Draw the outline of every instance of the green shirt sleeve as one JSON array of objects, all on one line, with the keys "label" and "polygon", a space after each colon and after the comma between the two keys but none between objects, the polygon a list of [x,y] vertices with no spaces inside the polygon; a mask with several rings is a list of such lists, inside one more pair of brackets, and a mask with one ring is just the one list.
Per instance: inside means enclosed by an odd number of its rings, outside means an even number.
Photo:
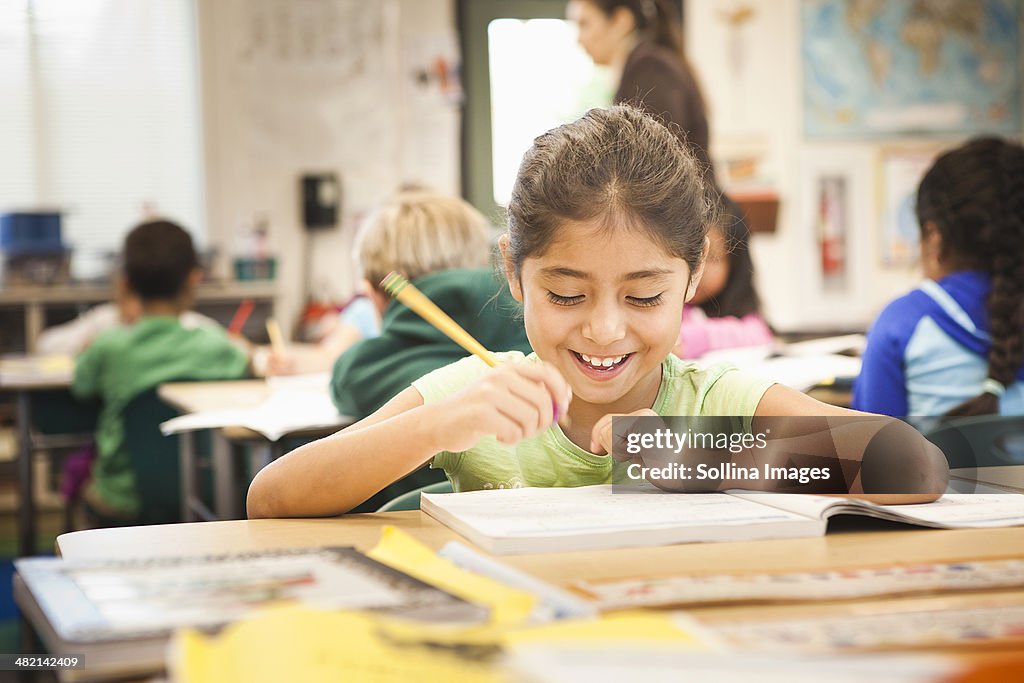
[{"label": "green shirt sleeve", "polygon": [[76,358],[74,376],[70,390],[75,397],[81,399],[95,398],[101,395],[101,388],[100,384],[105,355],[103,342],[101,338],[96,340]]}]

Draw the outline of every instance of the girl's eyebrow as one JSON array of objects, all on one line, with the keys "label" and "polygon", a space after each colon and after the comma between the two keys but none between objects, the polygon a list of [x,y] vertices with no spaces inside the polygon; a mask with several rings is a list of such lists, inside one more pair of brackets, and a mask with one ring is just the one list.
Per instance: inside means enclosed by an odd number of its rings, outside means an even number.
[{"label": "girl's eyebrow", "polygon": [[[564,277],[585,280],[590,280],[595,279],[591,274],[566,267],[556,266],[542,268],[539,274],[554,277]],[[674,270],[659,268],[650,269],[628,273],[620,278],[623,281],[629,281],[653,278],[673,274]]]}]

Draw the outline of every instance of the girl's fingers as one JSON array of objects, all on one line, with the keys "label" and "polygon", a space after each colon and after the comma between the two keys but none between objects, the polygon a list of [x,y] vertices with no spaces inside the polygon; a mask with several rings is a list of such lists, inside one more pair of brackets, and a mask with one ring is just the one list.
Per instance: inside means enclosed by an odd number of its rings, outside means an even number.
[{"label": "girl's fingers", "polygon": [[510,377],[509,390],[523,400],[535,406],[537,413],[537,420],[534,430],[539,431],[547,428],[556,421],[556,415],[559,411],[559,406],[550,393],[546,385],[520,376]]},{"label": "girl's fingers", "polygon": [[592,431],[590,449],[593,454],[611,453],[612,428],[612,414],[608,414],[599,419]]},{"label": "girl's fingers", "polygon": [[557,408],[560,415],[567,414],[572,395],[570,386],[561,375],[558,370],[549,364],[541,362],[536,364],[524,363],[508,366],[512,372],[529,380],[542,384],[550,395],[550,399]]},{"label": "girl's fingers", "polygon": [[[496,432],[495,435],[501,442],[512,443],[533,435],[537,432],[536,426],[538,421],[538,408],[535,403],[523,399],[509,390],[503,400],[497,402],[493,407],[501,418],[498,424],[502,426],[500,433]],[[509,423],[505,425],[502,421]]]}]

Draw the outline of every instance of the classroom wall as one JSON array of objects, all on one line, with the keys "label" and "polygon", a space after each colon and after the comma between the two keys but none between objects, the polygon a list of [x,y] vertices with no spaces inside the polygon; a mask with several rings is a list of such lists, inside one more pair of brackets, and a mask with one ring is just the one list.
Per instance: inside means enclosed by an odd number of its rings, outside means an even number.
[{"label": "classroom wall", "polygon": [[[803,132],[800,0],[748,0],[726,3],[715,0],[686,0],[687,53],[702,82],[708,102],[712,133],[711,148],[718,163],[727,158],[757,158],[761,161],[755,178],[745,182],[748,189],[774,189],[781,199],[776,233],[754,235],[751,248],[768,320],[780,331],[865,328],[888,300],[914,286],[922,278],[916,265],[883,265],[881,239],[885,193],[881,170],[884,157],[892,152],[930,153],[959,143],[964,136],[899,137],[831,142],[808,141]],[[848,280],[843,287],[828,289],[821,279],[815,228],[816,206],[813,177],[825,173],[841,173],[849,178],[850,239]],[[719,167],[719,177],[729,178]]]},{"label": "classroom wall", "polygon": [[[313,296],[335,299],[347,297],[353,286],[351,240],[359,218],[403,181],[418,180],[444,192],[459,192],[459,116],[457,92],[443,92],[434,79],[420,85],[414,74],[429,72],[437,56],[457,60],[453,1],[449,0],[316,0],[198,0],[209,234],[223,252],[232,250],[240,226],[256,214],[265,213],[271,225],[271,244],[279,254],[279,314],[284,325],[297,319],[308,285]],[[777,190],[781,205],[775,234],[754,235],[752,250],[768,319],[779,331],[864,328],[887,300],[913,286],[920,277],[915,265],[884,266],[880,254],[881,194],[878,177],[882,157],[889,149],[922,146],[929,149],[957,143],[958,137],[822,143],[804,140],[801,97],[799,0],[746,0],[742,3],[686,0],[687,49],[708,98],[715,158],[752,154],[762,160],[754,184]],[[850,232],[848,278],[844,287],[828,290],[819,276],[812,174],[834,170],[849,176]],[[343,187],[343,208],[339,229],[307,237],[300,224],[298,183],[301,172],[337,171]],[[749,18],[734,28],[727,17],[749,9]]]},{"label": "classroom wall", "polygon": [[[278,254],[278,318],[289,327],[297,320],[309,285],[312,296],[339,300],[351,294],[354,283],[351,254],[352,236],[362,215],[404,181],[423,181],[441,192],[457,193],[460,185],[458,159],[459,120],[457,102],[450,92],[442,93],[435,80],[417,81],[416,72],[428,73],[439,55],[455,61],[454,11],[451,0],[316,0],[198,0],[199,42],[203,104],[207,213],[211,243],[219,244],[223,253],[232,251],[246,222],[262,213],[270,225],[269,245]],[[309,235],[301,226],[299,177],[305,172],[336,171],[342,185],[342,209],[339,228]]]}]

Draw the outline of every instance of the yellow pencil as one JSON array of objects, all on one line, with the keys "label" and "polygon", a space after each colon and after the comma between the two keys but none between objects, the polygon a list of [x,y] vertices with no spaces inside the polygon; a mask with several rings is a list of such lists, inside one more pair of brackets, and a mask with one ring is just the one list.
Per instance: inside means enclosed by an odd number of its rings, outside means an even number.
[{"label": "yellow pencil", "polygon": [[271,344],[272,349],[275,354],[282,355],[287,352],[283,336],[278,322],[273,318],[268,318],[266,322],[266,327]]},{"label": "yellow pencil", "polygon": [[424,295],[402,275],[392,272],[381,281],[382,289],[403,303],[463,348],[481,359],[489,366],[494,367],[498,364],[492,353],[488,350]]},{"label": "yellow pencil", "polygon": [[[492,368],[499,364],[492,353],[488,350],[406,279],[402,275],[392,272],[381,281],[381,287],[389,294],[403,303],[463,348],[476,356]],[[557,402],[553,402],[553,422],[559,422],[560,412]]]}]

